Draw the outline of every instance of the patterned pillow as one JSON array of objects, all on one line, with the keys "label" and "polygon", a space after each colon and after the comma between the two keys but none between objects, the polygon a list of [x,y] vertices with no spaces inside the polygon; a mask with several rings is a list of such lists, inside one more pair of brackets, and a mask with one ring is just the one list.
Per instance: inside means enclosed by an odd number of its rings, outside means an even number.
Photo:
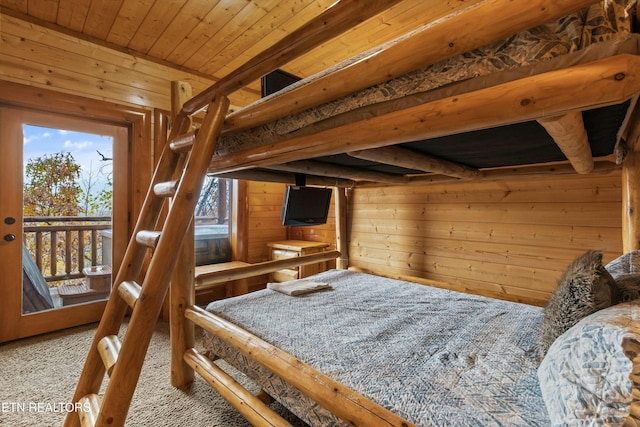
[{"label": "patterned pillow", "polygon": [[617,302],[625,302],[634,300],[640,298],[640,273],[632,273],[628,274],[619,275],[615,280],[617,291]]},{"label": "patterned pillow", "polygon": [[625,254],[608,263],[605,267],[615,280],[618,297],[616,302],[625,302],[640,298],[640,251],[633,251]]},{"label": "patterned pillow", "polygon": [[627,253],[615,259],[606,265],[606,268],[615,279],[622,275],[627,274],[640,274],[640,250],[636,250]]},{"label": "patterned pillow", "polygon": [[640,426],[640,299],[632,302],[617,305],[597,312],[585,318],[562,335],[553,343],[538,369],[538,376],[542,393],[550,419],[554,426],[577,426],[596,425],[619,426]]},{"label": "patterned pillow", "polygon": [[611,306],[616,299],[615,292],[615,284],[614,280],[602,264],[602,252],[590,251],[575,259],[565,272],[559,281],[557,287],[551,296],[544,310],[544,316],[536,346],[539,359],[542,359],[555,339],[583,318],[601,309]]}]

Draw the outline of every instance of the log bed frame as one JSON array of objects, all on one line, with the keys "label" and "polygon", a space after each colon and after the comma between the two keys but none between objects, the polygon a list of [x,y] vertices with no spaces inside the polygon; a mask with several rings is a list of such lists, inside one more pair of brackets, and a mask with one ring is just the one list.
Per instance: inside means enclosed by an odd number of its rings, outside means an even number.
[{"label": "log bed frame", "polygon": [[[640,194],[637,184],[640,180],[640,111],[635,106],[640,89],[640,56],[618,55],[599,61],[528,77],[496,86],[376,115],[265,145],[213,157],[210,170],[222,176],[291,183],[291,174],[251,170],[258,167],[280,165],[282,171],[307,172],[309,184],[351,187],[356,181],[335,177],[339,170],[321,169],[308,159],[318,156],[349,152],[355,156],[375,161],[382,158],[404,167],[423,168],[431,173],[425,176],[396,178],[386,183],[418,184],[464,179],[487,180],[543,174],[595,173],[621,167],[623,186],[623,248],[625,252],[640,249]],[[283,95],[227,115],[223,133],[249,128],[333,99],[489,43],[592,4],[594,0],[544,1],[477,0],[399,43],[353,65]],[[172,360],[171,381],[174,386],[181,387],[193,381],[195,370],[254,425],[284,426],[289,424],[266,405],[264,395],[254,396],[194,348],[194,324],[214,334],[261,364],[352,425],[369,426],[373,425],[408,426],[412,424],[334,381],[304,363],[232,324],[195,306],[192,242],[187,237],[170,287]],[[536,119],[552,136],[567,158],[569,163],[548,164],[479,170],[424,156],[408,155],[394,144]],[[191,97],[187,86],[174,84],[174,112],[178,117],[198,113],[217,93],[228,94],[361,21],[394,4],[397,0],[341,1],[302,28],[195,97]],[[630,105],[620,136],[630,148],[623,161],[617,166],[611,157],[592,159],[580,112],[627,101]],[[206,279],[209,286],[267,273],[294,264],[298,265],[337,258],[337,268],[348,268],[347,240],[345,235],[346,203],[344,191],[337,191],[336,206],[338,251],[251,265],[210,273]],[[385,183],[382,176],[365,175],[361,179]],[[445,284],[426,281],[430,285],[453,288]],[[486,22],[479,29],[476,22]]]}]

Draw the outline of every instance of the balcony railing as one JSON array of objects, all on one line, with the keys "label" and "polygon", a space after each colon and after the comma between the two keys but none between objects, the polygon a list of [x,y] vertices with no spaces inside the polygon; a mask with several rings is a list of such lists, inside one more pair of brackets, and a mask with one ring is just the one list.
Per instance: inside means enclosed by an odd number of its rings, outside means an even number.
[{"label": "balcony railing", "polygon": [[47,282],[54,282],[85,277],[82,272],[85,267],[103,264],[104,252],[110,248],[103,248],[102,232],[112,228],[110,215],[101,217],[25,217],[23,230],[24,234],[24,242]]}]

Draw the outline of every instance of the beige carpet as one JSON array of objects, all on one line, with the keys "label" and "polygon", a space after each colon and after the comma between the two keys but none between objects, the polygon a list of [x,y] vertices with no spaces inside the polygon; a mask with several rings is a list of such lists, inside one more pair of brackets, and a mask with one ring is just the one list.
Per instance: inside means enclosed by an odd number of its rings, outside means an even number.
[{"label": "beige carpet", "polygon": [[[0,425],[13,427],[28,426],[61,426],[65,415],[63,409],[70,400],[95,330],[95,325],[89,325],[0,345]],[[153,337],[127,419],[127,426],[219,426],[230,427],[251,425],[198,376],[188,390],[180,390],[171,386],[169,379],[169,334],[167,324],[159,324]],[[296,426],[305,425],[275,402],[272,407]],[[233,375],[254,393],[258,390],[257,386],[237,372]]]}]

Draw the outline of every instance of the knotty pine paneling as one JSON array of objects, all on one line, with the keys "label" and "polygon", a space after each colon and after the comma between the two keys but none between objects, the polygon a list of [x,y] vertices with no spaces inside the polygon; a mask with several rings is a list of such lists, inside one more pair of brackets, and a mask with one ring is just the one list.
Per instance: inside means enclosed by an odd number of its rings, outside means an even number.
[{"label": "knotty pine paneling", "polygon": [[248,237],[250,242],[249,247],[248,262],[253,263],[266,261],[269,257],[267,243],[279,240],[285,240],[287,237],[287,231],[280,221],[280,214],[284,190],[284,184],[258,182],[250,181],[248,185],[247,193],[249,210],[248,219]]},{"label": "knotty pine paneling", "polygon": [[355,188],[350,199],[349,230],[349,265],[387,274],[416,276],[451,283],[477,292],[488,291],[538,299],[541,304],[547,300],[562,273],[575,257],[591,249],[603,251],[606,263],[622,253],[621,196],[621,181],[620,172],[605,175],[554,177],[494,182],[462,183],[408,187]]},{"label": "knotty pine paneling", "polygon": [[[170,82],[176,80],[188,81],[192,86],[195,95],[212,84],[211,80],[97,44],[93,43],[0,13],[0,25],[2,40],[2,49],[0,49],[0,79],[95,99],[140,107],[170,110]],[[244,105],[258,98],[258,93],[238,91],[230,96],[232,105]]]},{"label": "knotty pine paneling", "polygon": [[[247,262],[254,263],[267,261],[269,257],[267,243],[286,239],[286,228],[280,223],[280,213],[285,186],[283,184],[248,181],[247,186],[247,204],[249,211],[247,216]],[[268,274],[248,279],[250,291],[264,288],[268,280]]]}]

